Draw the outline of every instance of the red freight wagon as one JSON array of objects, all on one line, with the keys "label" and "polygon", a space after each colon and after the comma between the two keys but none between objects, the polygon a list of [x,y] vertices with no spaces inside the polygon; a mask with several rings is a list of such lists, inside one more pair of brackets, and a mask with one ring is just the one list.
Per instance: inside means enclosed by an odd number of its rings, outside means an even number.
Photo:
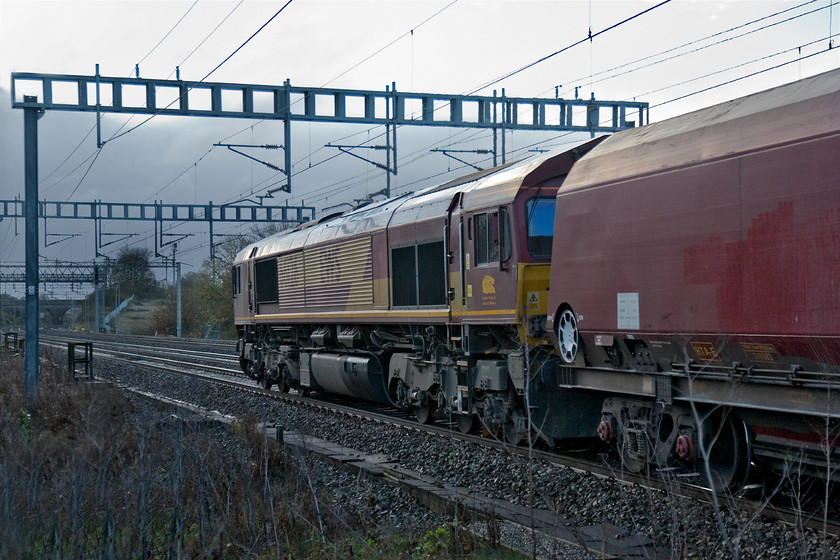
[{"label": "red freight wagon", "polygon": [[[840,376],[840,70],[608,137],[576,163],[557,195],[548,321],[564,364],[568,387],[605,390],[618,396],[605,401],[599,435],[626,448],[626,464],[639,465],[654,458],[662,462],[675,447],[683,460],[691,457],[697,441],[697,403],[711,404],[727,418],[711,422],[712,430],[723,425],[733,437],[731,455],[754,444],[757,452],[773,455],[776,446],[796,441],[824,455],[812,426],[840,414],[840,403],[830,394]],[[656,404],[667,411],[670,430],[663,430]],[[746,468],[746,455],[731,465],[734,472]],[[647,451],[634,448],[642,440]]]}]

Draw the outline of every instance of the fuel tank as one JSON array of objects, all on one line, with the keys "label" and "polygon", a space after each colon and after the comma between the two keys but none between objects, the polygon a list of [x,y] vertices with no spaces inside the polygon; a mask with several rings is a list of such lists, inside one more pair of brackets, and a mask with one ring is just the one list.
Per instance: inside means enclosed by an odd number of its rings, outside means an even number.
[{"label": "fuel tank", "polygon": [[380,361],[377,357],[329,353],[301,353],[301,381],[303,385],[328,392],[382,403],[391,404],[386,391],[386,381]]}]

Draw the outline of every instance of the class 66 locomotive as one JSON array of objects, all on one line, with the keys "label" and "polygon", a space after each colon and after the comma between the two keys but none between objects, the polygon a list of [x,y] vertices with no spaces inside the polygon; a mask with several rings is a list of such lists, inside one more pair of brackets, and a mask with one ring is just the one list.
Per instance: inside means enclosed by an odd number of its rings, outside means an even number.
[{"label": "class 66 locomotive", "polygon": [[593,438],[616,450],[626,470],[665,470],[721,490],[739,487],[757,465],[835,480],[840,466],[840,155],[840,71],[834,71],[672,119],[602,137],[311,222],[251,244],[238,254],[231,270],[241,368],[269,389],[328,392],[396,405],[414,413],[421,423],[447,419],[466,433],[482,431],[516,444],[538,441],[551,446]]}]

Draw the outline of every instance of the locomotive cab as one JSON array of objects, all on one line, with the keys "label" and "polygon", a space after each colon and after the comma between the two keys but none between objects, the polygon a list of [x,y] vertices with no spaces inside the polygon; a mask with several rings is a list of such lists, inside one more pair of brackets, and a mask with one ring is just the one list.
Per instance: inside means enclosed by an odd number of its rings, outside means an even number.
[{"label": "locomotive cab", "polygon": [[436,418],[455,420],[462,431],[469,432],[482,428],[517,444],[527,435],[529,424],[524,404],[527,395],[535,402],[542,400],[573,411],[571,422],[556,422],[540,415],[540,429],[535,433],[547,442],[587,435],[578,417],[598,408],[583,397],[577,405],[570,395],[559,394],[550,372],[553,359],[546,327],[549,273],[554,219],[554,198],[574,160],[601,140],[597,139],[569,152],[546,157],[535,163],[500,169],[486,177],[462,184],[451,198],[445,216],[444,227],[449,321],[444,325],[428,326],[411,352],[398,351],[390,358],[389,387],[399,405],[414,409],[420,422],[431,422]]}]

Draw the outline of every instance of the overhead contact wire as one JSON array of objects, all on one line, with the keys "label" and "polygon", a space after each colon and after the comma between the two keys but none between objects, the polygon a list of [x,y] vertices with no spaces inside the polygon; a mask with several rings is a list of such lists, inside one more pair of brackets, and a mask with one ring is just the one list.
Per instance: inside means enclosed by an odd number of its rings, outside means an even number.
[{"label": "overhead contact wire", "polygon": [[[187,10],[162,38],[158,42],[150,51],[137,62],[138,66],[149,57],[177,27],[196,5],[199,0],[195,0],[191,6]],[[43,184],[64,165],[81,146],[88,137],[96,129],[95,124],[80,142],[64,160],[48,175],[43,179],[38,182]],[[69,174],[63,178],[47,188],[52,188],[66,179]],[[122,126],[132,120],[129,118]],[[85,161],[91,157],[90,155]],[[241,0],[240,5],[243,0]]]},{"label": "overhead contact wire", "polygon": [[472,95],[480,91],[537,65],[577,46],[591,40],[616,28],[640,17],[672,1],[670,0],[665,0],[653,6],[635,14],[593,34],[591,32],[585,37],[561,49],[506,74],[498,78],[484,84],[466,95]]},{"label": "overhead contact wire", "polygon": [[686,94],[651,106],[651,108],[657,107],[716,89],[723,86],[727,85],[783,67],[793,63],[808,59],[831,51],[832,47],[827,47],[823,50],[788,61],[748,74]]},{"label": "overhead contact wire", "polygon": [[[95,129],[96,125],[94,125],[65,159],[50,173],[38,182],[40,184],[44,183],[58,171],[76,152]],[[63,178],[46,188],[49,189],[59,184],[71,175],[81,164],[72,171],[63,177]],[[84,160],[87,161],[93,154]]]},{"label": "overhead contact wire", "polygon": [[99,148],[95,154],[90,164],[82,177],[79,182],[69,196],[68,195],[67,201],[69,201],[77,191],[88,174],[101,153],[103,148]]},{"label": "overhead contact wire", "polygon": [[293,0],[287,0],[287,2],[267,21],[244,42],[200,80],[194,83],[184,94],[180,95],[162,109],[142,121],[133,127],[119,134],[114,135],[103,143],[103,144],[119,138],[135,130],[149,121],[159,114],[162,110],[170,107],[180,100],[187,93],[197,85],[203,82],[243,48],[293,2]]},{"label": "overhead contact wire", "polygon": [[197,4],[199,0],[195,0],[193,3],[181,17],[163,37],[158,42],[148,53],[137,62],[137,66],[146,60],[163,42],[178,26],[190,12]]},{"label": "overhead contact wire", "polygon": [[[766,30],[771,28],[823,10],[830,6],[823,6],[807,12],[776,22],[730,37],[652,62],[648,64],[635,67],[625,71],[612,74],[593,83],[601,83],[637,71],[644,69],[691,54],[737,39],[742,38],[757,32]],[[739,29],[803,6],[816,0],[772,14],[709,36],[639,59],[595,74],[595,76],[601,75],[652,59],[695,44]],[[570,82],[574,83],[582,80],[585,78],[578,78]],[[833,1],[832,5],[838,3]]]},{"label": "overhead contact wire", "polygon": [[[234,7],[202,40],[177,66],[179,67],[192,57],[192,56],[229,18],[239,7],[243,4],[244,0],[240,0]],[[171,78],[174,71],[168,75],[167,79]]]},{"label": "overhead contact wire", "polygon": [[[326,82],[320,87],[325,87],[391,46],[408,35],[411,35],[414,31],[430,21],[460,0],[454,0],[418,24],[412,27],[410,31],[404,33],[376,51],[355,64],[340,74]],[[251,127],[249,126],[222,139],[219,143],[224,142],[246,131]],[[360,134],[364,134],[364,131],[349,135],[335,141],[339,141]],[[259,125],[267,119],[262,119],[252,126]],[[324,148],[322,147],[315,151],[314,154]]]}]

